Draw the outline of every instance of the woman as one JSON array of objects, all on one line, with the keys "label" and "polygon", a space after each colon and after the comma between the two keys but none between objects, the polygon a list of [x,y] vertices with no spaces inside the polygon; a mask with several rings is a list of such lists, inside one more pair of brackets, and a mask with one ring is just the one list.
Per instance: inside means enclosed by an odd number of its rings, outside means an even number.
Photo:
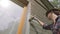
[{"label": "woman", "polygon": [[44,22],[41,21],[37,18],[35,17],[31,18],[36,20],[42,25],[43,29],[50,30],[54,33],[52,34],[60,34],[60,10],[56,9],[52,9],[48,11],[47,10],[46,15],[48,19],[53,21],[53,23],[49,25],[44,23]]}]

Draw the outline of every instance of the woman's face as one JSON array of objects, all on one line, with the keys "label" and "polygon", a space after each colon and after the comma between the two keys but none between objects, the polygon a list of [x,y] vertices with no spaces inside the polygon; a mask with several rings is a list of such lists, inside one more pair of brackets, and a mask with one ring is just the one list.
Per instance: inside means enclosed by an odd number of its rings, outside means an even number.
[{"label": "woman's face", "polygon": [[49,20],[52,20],[52,13],[49,13],[48,16],[47,16]]}]

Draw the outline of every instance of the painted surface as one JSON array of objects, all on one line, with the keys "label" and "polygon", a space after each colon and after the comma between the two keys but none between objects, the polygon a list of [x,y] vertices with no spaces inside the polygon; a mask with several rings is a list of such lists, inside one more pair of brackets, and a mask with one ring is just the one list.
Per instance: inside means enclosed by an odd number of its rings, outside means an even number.
[{"label": "painted surface", "polygon": [[[20,17],[22,13],[23,8],[14,3],[10,1],[7,2],[3,1],[3,2],[0,0],[0,34],[16,34],[19,22],[20,22]],[[5,2],[5,3],[4,4],[4,2]]]}]

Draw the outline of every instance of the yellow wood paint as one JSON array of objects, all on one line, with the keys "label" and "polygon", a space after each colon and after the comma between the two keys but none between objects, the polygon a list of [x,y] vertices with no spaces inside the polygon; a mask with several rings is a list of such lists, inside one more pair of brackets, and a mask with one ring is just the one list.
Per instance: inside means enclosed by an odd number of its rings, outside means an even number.
[{"label": "yellow wood paint", "polygon": [[23,27],[25,22],[27,11],[27,6],[24,6],[23,11],[23,12],[20,23],[18,27],[18,29],[17,34],[22,34]]}]

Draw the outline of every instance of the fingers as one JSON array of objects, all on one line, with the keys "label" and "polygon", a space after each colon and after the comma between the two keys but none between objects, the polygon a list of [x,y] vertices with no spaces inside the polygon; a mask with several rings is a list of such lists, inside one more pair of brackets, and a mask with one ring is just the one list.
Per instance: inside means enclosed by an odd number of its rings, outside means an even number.
[{"label": "fingers", "polygon": [[38,18],[36,18],[36,17],[31,15],[30,19],[28,20],[30,21],[34,20],[38,20]]},{"label": "fingers", "polygon": [[34,18],[34,16],[31,15],[29,21],[30,23]]}]

